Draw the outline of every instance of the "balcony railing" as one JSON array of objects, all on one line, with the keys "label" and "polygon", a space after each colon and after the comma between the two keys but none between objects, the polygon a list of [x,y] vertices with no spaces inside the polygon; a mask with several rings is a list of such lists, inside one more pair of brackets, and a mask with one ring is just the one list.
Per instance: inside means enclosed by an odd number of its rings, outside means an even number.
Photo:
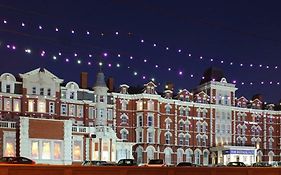
[{"label": "balcony railing", "polygon": [[0,121],[0,128],[8,128],[15,129],[16,127],[16,122],[2,121]]}]

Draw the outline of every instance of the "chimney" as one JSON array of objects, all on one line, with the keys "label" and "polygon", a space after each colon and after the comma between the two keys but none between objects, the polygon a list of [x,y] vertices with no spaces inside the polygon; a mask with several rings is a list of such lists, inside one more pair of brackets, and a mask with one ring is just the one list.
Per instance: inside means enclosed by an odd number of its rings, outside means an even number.
[{"label": "chimney", "polygon": [[88,87],[88,73],[86,72],[81,72],[80,77],[80,85],[82,89],[87,89]]},{"label": "chimney", "polygon": [[114,78],[113,77],[109,77],[107,81],[107,87],[109,88],[109,92],[113,92],[114,90]]}]

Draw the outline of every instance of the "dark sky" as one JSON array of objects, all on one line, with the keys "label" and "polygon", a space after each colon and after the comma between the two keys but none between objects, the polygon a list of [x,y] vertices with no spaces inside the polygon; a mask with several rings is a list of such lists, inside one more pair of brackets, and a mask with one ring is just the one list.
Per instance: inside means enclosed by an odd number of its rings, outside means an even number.
[{"label": "dark sky", "polygon": [[[177,91],[183,88],[190,90],[198,85],[204,71],[211,66],[215,66],[224,70],[226,77],[229,82],[236,80],[238,89],[237,96],[243,95],[249,99],[255,94],[259,93],[263,94],[264,101],[276,103],[281,99],[281,85],[279,85],[281,69],[280,61],[281,47],[281,15],[279,3],[268,3],[244,0],[234,1],[172,1],[122,0],[46,1],[39,0],[25,1],[19,1],[1,0],[0,5],[0,37],[1,45],[0,49],[1,61],[0,67],[1,73],[10,72],[14,74],[23,73],[38,67],[45,67],[66,82],[72,80],[79,82],[79,75],[81,71],[89,72],[90,84],[93,85],[96,73],[99,69],[98,62],[103,61],[103,70],[107,77],[114,76],[116,87],[126,82],[129,86],[145,84],[153,77],[159,86],[157,90],[162,92],[165,82],[174,82]],[[7,45],[16,46],[16,50],[8,49]],[[25,53],[24,49],[31,49],[31,54]],[[108,53],[107,57],[101,56],[104,52]],[[41,57],[41,52],[45,50],[45,55]],[[77,64],[77,60],[81,60],[82,64]],[[43,30],[38,29],[40,24]],[[5,19],[8,24],[3,24]],[[55,31],[56,26],[60,31]],[[181,70],[183,75],[178,75]],[[25,26],[21,27],[22,21]],[[74,34],[70,33],[74,29]],[[120,63],[120,67],[115,66]]]}]

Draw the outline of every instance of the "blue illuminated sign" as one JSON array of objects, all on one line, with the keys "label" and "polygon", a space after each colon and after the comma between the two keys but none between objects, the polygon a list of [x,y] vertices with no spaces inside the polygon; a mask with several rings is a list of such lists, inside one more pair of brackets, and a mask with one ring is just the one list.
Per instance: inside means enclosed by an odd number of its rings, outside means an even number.
[{"label": "blue illuminated sign", "polygon": [[224,149],[223,154],[248,154],[253,155],[255,151],[253,150],[225,150]]}]

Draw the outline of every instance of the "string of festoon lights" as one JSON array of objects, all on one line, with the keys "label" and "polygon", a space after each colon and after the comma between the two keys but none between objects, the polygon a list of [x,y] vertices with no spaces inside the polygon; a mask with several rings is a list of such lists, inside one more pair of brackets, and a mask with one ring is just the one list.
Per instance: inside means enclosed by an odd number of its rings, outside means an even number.
[{"label": "string of festoon lights", "polygon": [[[225,66],[240,68],[251,68],[254,70],[253,68],[264,69],[268,70],[266,71],[271,71],[279,69],[278,65],[268,65],[270,64],[265,65],[260,63],[250,63],[231,61],[224,59],[215,58],[211,58],[207,56],[198,56],[193,53],[189,50],[182,47],[177,49],[174,47],[170,47],[168,43],[168,45],[162,44],[158,42],[150,40],[142,39],[136,35],[131,32],[127,32],[113,31],[105,33],[106,32],[98,32],[93,30],[81,29],[67,29],[63,27],[56,27],[49,25],[44,25],[36,24],[28,22],[24,22],[19,20],[15,21],[16,20],[8,20],[8,18],[1,18],[2,22],[0,23],[4,26],[9,24],[13,24],[17,27],[34,29],[43,32],[49,31],[48,32],[64,33],[64,34],[68,32],[72,37],[77,36],[82,36],[88,38],[92,36],[97,37],[103,37],[107,35],[110,36],[118,36],[122,34],[124,34],[129,37],[133,37],[136,38],[136,44],[147,45],[156,48],[164,50],[166,52],[172,52],[177,54],[186,56],[192,58],[198,59],[202,61],[217,63],[221,64]],[[130,56],[131,59],[134,56]],[[145,60],[148,61],[148,59]]]},{"label": "string of festoon lights", "polygon": [[[157,77],[151,76],[146,75],[148,74],[143,73],[137,69],[133,66],[128,64],[127,65],[117,61],[110,61],[107,59],[99,59],[100,55],[104,58],[115,57],[113,58],[117,58],[122,56],[120,54],[114,55],[109,54],[109,52],[105,53],[95,54],[97,55],[89,54],[85,56],[81,53],[75,52],[69,55],[69,53],[61,51],[54,54],[52,54],[45,49],[37,49],[29,47],[22,47],[16,44],[7,43],[2,41],[0,44],[0,48],[9,50],[12,52],[18,51],[29,55],[33,54],[33,55],[41,57],[46,57],[50,58],[54,61],[61,60],[67,63],[74,63],[79,65],[94,66],[105,66],[110,69],[111,68],[124,69],[134,70],[131,71],[131,75],[143,80],[149,80],[156,81]],[[230,83],[243,86],[262,85],[275,85],[280,86],[280,81],[267,80],[263,81],[244,81],[232,80]],[[197,78],[198,79],[206,79],[203,77],[194,72],[195,73],[184,74],[183,70],[176,72],[171,68],[169,68],[166,70],[177,74],[179,77],[193,79]],[[158,65],[153,66],[155,70],[160,68]],[[86,60],[80,58],[88,58]],[[145,60],[144,63],[148,63]],[[215,81],[214,79],[211,81]],[[111,59],[114,60],[116,59]]]}]

